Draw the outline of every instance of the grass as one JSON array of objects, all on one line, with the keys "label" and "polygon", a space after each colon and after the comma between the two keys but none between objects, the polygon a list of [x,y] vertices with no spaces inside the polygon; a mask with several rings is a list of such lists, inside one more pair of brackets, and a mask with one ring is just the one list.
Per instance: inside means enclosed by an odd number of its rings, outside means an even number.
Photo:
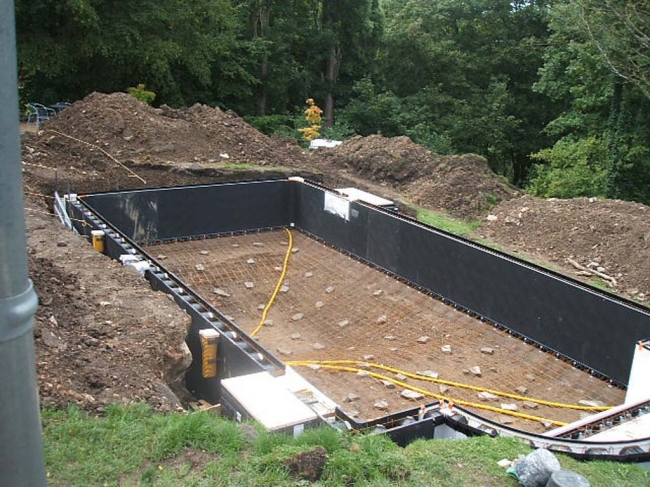
[{"label": "grass", "polygon": [[[144,405],[113,406],[101,417],[89,416],[75,408],[62,411],[43,411],[47,476],[49,486],[155,486],[159,487],[242,486],[291,486],[310,485],[307,480],[293,477],[284,465],[286,459],[317,446],[323,446],[329,455],[320,480],[313,486],[430,486],[443,487],[518,486],[518,482],[495,463],[502,458],[514,459],[531,451],[529,447],[515,439],[482,437],[465,440],[419,440],[404,448],[398,447],[386,437],[343,434],[329,428],[311,429],[296,439],[283,435],[266,433],[257,427],[228,421],[208,413],[172,414],[154,413]],[[558,456],[563,467],[581,473],[596,487],[622,486],[637,487],[650,485],[650,471],[631,465],[606,462],[579,462],[564,456]]]},{"label": "grass", "polygon": [[475,231],[482,223],[478,221],[471,221],[467,222],[462,220],[455,219],[441,213],[415,206],[410,207],[416,212],[416,219],[423,223],[459,236],[468,237],[472,236]]}]

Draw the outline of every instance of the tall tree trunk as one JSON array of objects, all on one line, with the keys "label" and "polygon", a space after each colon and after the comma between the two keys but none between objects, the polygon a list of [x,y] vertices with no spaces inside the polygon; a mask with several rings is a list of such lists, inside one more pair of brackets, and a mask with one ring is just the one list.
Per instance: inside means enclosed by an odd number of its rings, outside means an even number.
[{"label": "tall tree trunk", "polygon": [[[265,52],[260,59],[258,67],[258,75],[260,79],[260,84],[257,89],[256,112],[257,116],[265,116],[267,109],[267,90],[269,58]],[[260,2],[256,17],[254,31],[254,37],[265,38],[269,25],[272,6],[272,0],[264,0]]]},{"label": "tall tree trunk", "polygon": [[325,122],[325,127],[332,127],[334,122],[334,99],[333,92],[337,77],[339,60],[338,49],[333,44],[330,48],[329,56],[327,60],[326,69],[327,92],[326,94],[324,110]]}]

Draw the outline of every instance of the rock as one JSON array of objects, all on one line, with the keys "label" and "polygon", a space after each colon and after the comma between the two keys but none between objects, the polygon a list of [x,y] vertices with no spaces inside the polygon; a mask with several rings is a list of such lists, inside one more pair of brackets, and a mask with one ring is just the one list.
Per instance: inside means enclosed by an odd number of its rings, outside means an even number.
[{"label": "rock", "polygon": [[363,355],[363,357],[362,357],[364,361],[370,361],[374,359],[374,355],[368,354],[367,355]]},{"label": "rock", "polygon": [[441,394],[445,394],[449,389],[449,387],[443,384],[440,384],[439,386],[439,390]]},{"label": "rock", "polygon": [[527,455],[524,459],[515,463],[514,468],[516,475],[520,483],[525,487],[546,487],[547,484],[553,472],[561,470],[560,463],[552,453],[545,449],[540,448]]},{"label": "rock", "polygon": [[205,266],[201,264],[196,264],[195,267],[196,270],[199,271],[205,271]]},{"label": "rock", "polygon": [[398,338],[392,335],[388,335],[383,337],[384,339],[389,341],[393,341],[397,339]]},{"label": "rock", "polygon": [[499,467],[504,468],[509,468],[514,463],[510,460],[506,459],[503,459],[499,461],[498,460],[497,464]]},{"label": "rock", "polygon": [[297,321],[301,320],[304,316],[304,314],[302,313],[297,313],[292,316],[292,321]]},{"label": "rock", "polygon": [[442,353],[451,354],[452,352],[452,350],[451,345],[445,345],[441,347],[441,349]]},{"label": "rock", "polygon": [[380,382],[388,389],[393,389],[395,388],[395,384],[393,382],[386,380],[381,380]]},{"label": "rock", "polygon": [[498,418],[498,423],[506,425],[513,424],[514,421],[512,417],[505,415],[499,415]]},{"label": "rock", "polygon": [[298,340],[302,338],[302,337],[300,333],[294,333],[291,335],[291,339],[294,340]]},{"label": "rock", "polygon": [[317,342],[313,344],[313,348],[316,350],[321,350],[326,348],[325,345],[318,342]]},{"label": "rock", "polygon": [[421,371],[415,372],[419,375],[436,379],[439,377],[439,374],[436,372],[429,370],[424,370],[426,371]]},{"label": "rock", "polygon": [[59,349],[59,350],[63,351],[67,349],[67,344],[56,336],[51,331],[47,329],[43,329],[41,336],[42,341],[47,347]]},{"label": "rock", "polygon": [[375,403],[374,402],[374,407],[379,410],[384,411],[388,409],[389,408],[389,404],[385,401],[382,400]]},{"label": "rock", "polygon": [[493,355],[494,353],[494,349],[489,347],[485,347],[481,348],[480,352],[486,354]]},{"label": "rock", "polygon": [[321,301],[317,301],[315,304],[315,306],[319,309],[323,307],[324,305],[325,304]]},{"label": "rock", "polygon": [[495,402],[499,400],[499,397],[495,395],[488,392],[483,391],[478,393],[478,398],[483,401],[491,401]]},{"label": "rock", "polygon": [[313,272],[306,272],[304,276],[308,278],[313,277],[314,273],[313,275]]},{"label": "rock", "polygon": [[339,322],[338,325],[340,328],[344,328],[348,326],[350,324],[349,320],[346,319]]},{"label": "rock", "polygon": [[343,402],[348,403],[352,402],[357,401],[360,399],[360,396],[355,393],[351,392],[344,397]]},{"label": "rock", "polygon": [[255,262],[256,261],[252,258],[250,258],[246,261],[248,265],[249,264],[254,264]]},{"label": "rock", "polygon": [[309,364],[308,367],[313,370],[320,370],[321,366],[317,364]]},{"label": "rock", "polygon": [[282,347],[278,347],[277,350],[281,355],[290,355],[293,353],[292,350]]},{"label": "rock", "polygon": [[386,315],[382,315],[378,317],[376,321],[377,324],[382,324],[387,322],[387,317]]},{"label": "rock", "polygon": [[376,290],[373,292],[373,296],[381,296],[383,294],[383,290],[379,289],[380,290]]},{"label": "rock", "polygon": [[508,216],[504,219],[506,225],[519,225],[519,220],[518,220],[515,218]]},{"label": "rock", "polygon": [[483,375],[479,366],[473,366],[469,368],[469,372],[474,375],[478,377],[480,377]]},{"label": "rock", "polygon": [[602,401],[594,400],[580,400],[577,402],[581,405],[591,407],[602,407],[605,405]]},{"label": "rock", "polygon": [[498,368],[494,366],[490,366],[492,367],[489,367],[489,369],[491,372],[498,373]]},{"label": "rock", "polygon": [[489,214],[488,216],[487,214],[486,220],[490,222],[496,221],[498,220],[498,216],[497,215]]},{"label": "rock", "polygon": [[205,250],[202,250],[198,253],[201,255],[209,255],[209,251]]},{"label": "rock", "polygon": [[293,249],[292,247],[291,253],[294,254],[300,251],[300,249],[296,247],[294,247]]},{"label": "rock", "polygon": [[517,411],[518,409],[517,405],[512,403],[502,403],[501,405],[501,409],[508,411]]},{"label": "rock", "polygon": [[411,390],[407,389],[404,389],[400,395],[403,398],[414,401],[420,400],[425,397],[424,394]]},{"label": "rock", "polygon": [[254,241],[253,246],[259,247],[263,247],[264,245],[264,243],[260,242],[255,242]]},{"label": "rock", "polygon": [[232,244],[233,249],[234,248],[237,248],[241,246],[239,245],[241,244],[236,243]]},{"label": "rock", "polygon": [[163,260],[167,259],[167,256],[163,254],[158,254],[156,259]]},{"label": "rock", "polygon": [[522,404],[525,409],[538,409],[539,405],[536,403],[529,401],[523,401],[523,403]]},{"label": "rock", "polygon": [[283,293],[285,293],[289,292],[290,289],[289,286],[285,285],[282,285],[279,291]]},{"label": "rock", "polygon": [[528,390],[525,386],[520,386],[515,389],[515,390],[518,394],[522,395],[522,396],[527,394]]},{"label": "rock", "polygon": [[220,288],[215,288],[214,290],[213,288],[213,293],[219,296],[224,297],[230,297],[230,294],[224,290]]},{"label": "rock", "polygon": [[250,281],[246,281],[245,283],[244,281],[244,285],[247,289],[251,289],[254,288],[255,285],[254,282]]},{"label": "rock", "polygon": [[361,378],[365,378],[370,376],[368,371],[360,371],[356,373],[357,377]]},{"label": "rock", "polygon": [[395,374],[395,376],[394,376],[396,380],[403,382],[407,381],[407,377],[405,375],[398,373],[399,374]]},{"label": "rock", "polygon": [[283,268],[282,266],[276,266],[275,265],[274,270],[278,272],[282,272]]},{"label": "rock", "polygon": [[428,343],[430,341],[430,337],[428,336],[420,336],[416,341],[417,343],[424,344]]},{"label": "rock", "polygon": [[[359,368],[366,369],[370,369],[370,364],[366,362],[361,362],[357,364],[358,369]],[[370,357],[372,357],[371,355]]]},{"label": "rock", "polygon": [[264,326],[273,326],[274,324],[274,323],[273,319],[266,319],[264,322]]},{"label": "rock", "polygon": [[336,289],[332,286],[330,286],[325,289],[325,292],[329,294],[333,292]]},{"label": "rock", "polygon": [[528,380],[532,382],[533,380],[534,382],[536,378],[535,377],[533,374],[528,374],[524,377]]},{"label": "rock", "polygon": [[258,310],[262,311],[264,310],[266,306],[263,304],[259,304],[257,307]]}]

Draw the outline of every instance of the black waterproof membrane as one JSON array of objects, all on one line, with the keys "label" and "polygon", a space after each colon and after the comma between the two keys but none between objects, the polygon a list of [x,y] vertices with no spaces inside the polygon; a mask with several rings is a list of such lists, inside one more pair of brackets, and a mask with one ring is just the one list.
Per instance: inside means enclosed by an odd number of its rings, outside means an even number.
[{"label": "black waterproof membrane", "polygon": [[[331,246],[390,273],[460,309],[512,332],[548,351],[618,385],[626,386],[636,342],[650,337],[650,309],[606,292],[492,249],[423,224],[401,214],[363,203],[344,200],[336,193],[312,182],[291,178],[285,179],[112,192],[81,195],[68,209],[76,219],[91,221],[89,226],[79,226],[78,230],[85,234],[100,226],[107,227],[107,252],[116,258],[124,252],[124,245],[139,250],[141,245],[164,241],[287,227],[292,226],[323,241]],[[229,331],[228,344],[220,343],[231,374],[233,367],[241,367],[243,372],[283,368],[282,363],[235,327],[219,327],[228,320],[215,309],[210,324],[194,324],[194,331],[207,326]],[[218,400],[218,380],[205,381],[191,370],[187,379],[190,390],[211,400]],[[178,289],[179,284],[172,276],[153,270],[148,275],[155,288],[167,290]],[[196,315],[205,317],[204,301],[190,290],[176,300],[189,305]],[[195,354],[199,339],[190,335],[188,341]]]}]

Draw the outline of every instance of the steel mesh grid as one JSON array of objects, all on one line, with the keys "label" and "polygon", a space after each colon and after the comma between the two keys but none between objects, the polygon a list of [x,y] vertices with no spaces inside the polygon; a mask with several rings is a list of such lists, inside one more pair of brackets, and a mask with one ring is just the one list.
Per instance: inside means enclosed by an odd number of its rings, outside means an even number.
[{"label": "steel mesh grid", "polygon": [[[508,333],[459,311],[369,266],[339,252],[297,231],[292,231],[294,243],[282,289],[267,315],[268,326],[264,326],[257,336],[259,342],[285,361],[348,359],[379,363],[409,372],[435,371],[441,379],[512,393],[524,386],[528,397],[577,405],[579,400],[600,401],[608,405],[621,404],[624,392]],[[283,230],[161,244],[146,249],[184,282],[250,334],[259,324],[263,310],[279,279],[288,243],[287,235]],[[401,388],[389,389],[378,380],[353,373],[301,367],[297,371],[352,415],[366,420],[413,407],[414,403],[400,396]],[[502,398],[495,402],[482,402],[474,391],[451,387],[442,395],[497,407],[504,403],[517,405],[518,411],[568,423],[580,418],[585,412],[541,406],[533,410],[525,409],[522,401]],[[474,410],[487,418],[533,432],[541,432],[547,427],[539,422],[507,417],[495,412]],[[409,379],[407,383],[441,394],[441,388],[437,384]],[[389,410],[378,411],[374,405],[379,401],[387,401]],[[481,368],[480,378],[469,371],[474,365]],[[451,345],[451,353],[442,352],[443,345]],[[359,398],[346,403],[349,394]],[[431,397],[418,402],[432,402]],[[394,374],[377,371],[390,377]]]}]

